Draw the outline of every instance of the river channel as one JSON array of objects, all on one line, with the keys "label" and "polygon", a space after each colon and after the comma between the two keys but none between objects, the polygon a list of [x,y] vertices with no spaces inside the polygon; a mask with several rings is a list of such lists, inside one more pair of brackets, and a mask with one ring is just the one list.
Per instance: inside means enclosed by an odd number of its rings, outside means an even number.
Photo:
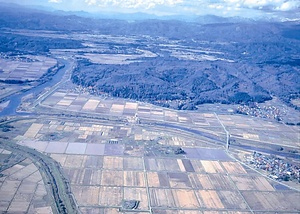
[{"label": "river channel", "polygon": [[[0,113],[0,117],[12,115],[29,115],[32,113],[20,113],[16,111],[18,107],[21,103],[22,97],[32,93],[36,95],[40,94],[46,87],[51,87],[61,81],[66,71],[71,68],[71,64],[66,60],[59,59],[59,62],[66,66],[60,69],[59,69],[57,73],[52,76],[51,80],[48,81],[28,90],[24,92],[20,92],[12,95],[6,98],[5,101],[9,100],[10,102],[7,107],[3,109]],[[157,126],[161,126],[170,128],[177,129],[194,134],[203,136],[209,139],[213,140],[218,143],[225,144],[226,142],[216,138],[216,137],[207,133],[204,133],[200,131],[185,127],[166,123],[160,124],[162,123],[153,123]],[[292,158],[299,158],[299,154],[295,154],[286,152],[275,151],[270,149],[257,147],[246,145],[230,145],[233,147],[248,150],[263,152],[276,155],[281,155]]]},{"label": "river channel", "polygon": [[28,90],[23,92],[19,92],[15,94],[11,95],[6,98],[5,97],[5,101],[10,101],[7,107],[4,108],[0,113],[0,117],[3,117],[11,115],[25,115],[29,113],[20,113],[16,111],[18,107],[21,103],[22,98],[29,94],[39,95],[45,88],[54,86],[56,84],[61,81],[62,78],[67,70],[70,69],[70,63],[66,60],[59,59],[59,62],[65,65],[65,66],[57,71],[55,75],[52,76],[50,80],[39,85]]}]

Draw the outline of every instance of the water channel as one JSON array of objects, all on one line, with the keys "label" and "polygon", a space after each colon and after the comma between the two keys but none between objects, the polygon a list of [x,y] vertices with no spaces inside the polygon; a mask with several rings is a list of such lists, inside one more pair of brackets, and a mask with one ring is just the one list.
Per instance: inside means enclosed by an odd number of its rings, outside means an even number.
[{"label": "water channel", "polygon": [[66,66],[62,68],[57,71],[55,75],[52,76],[50,80],[30,89],[26,91],[22,92],[23,91],[11,95],[6,98],[5,97],[5,101],[10,101],[7,107],[4,108],[0,113],[0,117],[3,117],[11,115],[26,115],[31,113],[20,113],[16,111],[18,107],[21,103],[22,98],[29,94],[39,95],[45,88],[54,86],[56,84],[61,81],[62,78],[67,70],[70,69],[70,63],[66,60],[59,59],[59,62],[65,65]]},{"label": "water channel", "polygon": [[[71,64],[66,60],[59,59],[60,63],[64,64],[66,66],[60,69],[59,69],[57,73],[52,76],[51,80],[48,81],[28,90],[24,92],[20,92],[12,95],[6,98],[5,101],[9,100],[10,102],[7,107],[3,109],[0,113],[0,117],[12,115],[29,115],[32,113],[20,113],[16,111],[18,107],[21,103],[22,98],[27,95],[32,93],[36,95],[40,94],[46,87],[51,87],[61,81],[65,73],[71,68]],[[201,132],[201,131],[181,126],[166,123],[160,124],[162,123],[154,123],[155,125],[160,126],[166,127],[174,129],[177,129],[194,134],[203,136],[215,141],[218,143],[224,144],[227,142],[221,140],[210,134]],[[281,155],[292,158],[299,158],[299,154],[290,153],[286,152],[275,151],[270,149],[257,147],[246,145],[230,145],[233,147],[248,150],[263,152],[276,155]]]}]

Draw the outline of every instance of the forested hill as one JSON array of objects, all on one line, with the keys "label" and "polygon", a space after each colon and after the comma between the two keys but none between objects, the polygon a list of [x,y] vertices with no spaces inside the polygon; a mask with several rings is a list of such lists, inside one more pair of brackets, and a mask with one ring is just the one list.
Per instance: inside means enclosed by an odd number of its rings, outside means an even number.
[{"label": "forested hill", "polygon": [[[295,22],[264,22],[210,17],[209,24],[205,24],[205,18],[198,22],[188,22],[173,20],[143,20],[133,21],[105,19],[94,19],[81,17],[74,15],[63,15],[56,13],[2,4],[0,8],[0,38],[1,42],[0,51],[5,52],[10,51],[48,53],[50,49],[81,49],[77,54],[78,66],[72,77],[74,82],[85,87],[93,87],[93,93],[107,93],[113,96],[136,99],[182,109],[194,109],[197,104],[212,102],[233,103],[262,102],[276,96],[290,104],[290,100],[300,96],[300,24]],[[123,64],[109,64],[96,62],[80,56],[91,54],[87,48],[86,43],[103,49],[93,50],[93,54],[111,54],[115,57],[119,54],[131,55],[135,56],[141,54],[141,50],[151,52],[155,57],[142,57],[138,60]],[[32,37],[14,33],[14,29],[51,31],[59,37]],[[98,35],[107,35],[106,40],[87,39],[90,37],[71,36],[75,34]],[[124,41],[128,38],[132,38],[129,43]],[[122,38],[115,42],[114,37]]]}]

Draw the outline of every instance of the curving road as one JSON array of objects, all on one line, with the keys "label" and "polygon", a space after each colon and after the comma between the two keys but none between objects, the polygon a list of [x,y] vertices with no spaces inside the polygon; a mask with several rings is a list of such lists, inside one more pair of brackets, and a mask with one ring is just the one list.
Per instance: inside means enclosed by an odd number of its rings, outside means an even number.
[{"label": "curving road", "polygon": [[35,150],[28,147],[23,146],[16,144],[12,142],[6,142],[0,141],[0,148],[16,153],[24,157],[31,159],[36,166],[40,171],[45,183],[47,188],[49,189],[52,194],[53,200],[56,203],[52,210],[56,213],[61,214],[66,214],[70,213],[75,214],[80,213],[76,202],[70,190],[69,184],[67,180],[64,176],[63,172],[59,164],[54,160],[50,157]]},{"label": "curving road", "polygon": [[[53,212],[60,214],[66,214],[70,213],[75,214],[80,213],[78,206],[70,189],[69,183],[64,175],[63,171],[61,167],[57,162],[47,155],[39,152],[34,149],[11,142],[7,141],[0,141],[0,147],[4,149],[20,155],[27,158],[30,158],[39,169],[47,188],[52,196],[53,202]],[[16,94],[10,96],[5,99],[10,101],[9,105],[0,113],[0,117],[12,115],[24,115],[24,113],[19,113],[16,111],[21,102],[22,98],[27,95],[32,93],[36,94],[40,94],[46,87],[52,87],[47,91],[38,97],[36,101],[33,103],[33,107],[37,106],[42,101],[55,91],[59,86],[67,81],[71,75],[74,64],[74,61],[69,62],[65,60],[60,59],[60,62],[66,66],[60,70],[54,75],[50,81],[41,84],[24,92],[20,92]],[[27,115],[37,116],[33,113],[25,113]],[[5,121],[5,123],[8,123],[15,120]]]}]

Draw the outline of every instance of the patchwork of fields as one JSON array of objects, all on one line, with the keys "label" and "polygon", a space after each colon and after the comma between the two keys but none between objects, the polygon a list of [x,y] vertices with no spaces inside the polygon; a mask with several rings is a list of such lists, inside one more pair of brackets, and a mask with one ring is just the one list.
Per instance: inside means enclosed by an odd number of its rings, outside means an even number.
[{"label": "patchwork of fields", "polygon": [[[223,149],[213,148],[212,144],[207,144],[204,137],[197,137],[177,131],[147,127],[137,123],[120,124],[116,122],[105,123],[68,120],[58,120],[53,117],[47,118],[42,118],[23,124],[24,131],[15,137],[19,144],[28,146],[42,152],[48,153],[53,159],[60,163],[69,182],[80,209],[84,213],[139,213],[153,213],[162,214],[175,213],[179,214],[188,213],[264,213],[268,212],[289,213],[297,213],[300,207],[298,202],[300,198],[299,192],[283,186],[249,169],[228,155]],[[151,147],[155,144],[167,146],[171,148],[180,146],[187,153],[178,155],[157,152],[163,147]],[[140,201],[136,210],[124,210],[123,203],[131,200]],[[212,115],[204,114],[201,118],[211,118],[212,123],[217,119]],[[126,102],[124,105],[136,105],[138,111],[139,105]],[[211,119],[206,119],[208,124]]]},{"label": "patchwork of fields", "polygon": [[48,71],[48,69],[56,65],[57,61],[54,59],[41,56],[31,56],[31,57],[26,60],[28,61],[17,60],[11,61],[13,60],[0,59],[0,80],[3,81],[33,81],[38,79]]}]

